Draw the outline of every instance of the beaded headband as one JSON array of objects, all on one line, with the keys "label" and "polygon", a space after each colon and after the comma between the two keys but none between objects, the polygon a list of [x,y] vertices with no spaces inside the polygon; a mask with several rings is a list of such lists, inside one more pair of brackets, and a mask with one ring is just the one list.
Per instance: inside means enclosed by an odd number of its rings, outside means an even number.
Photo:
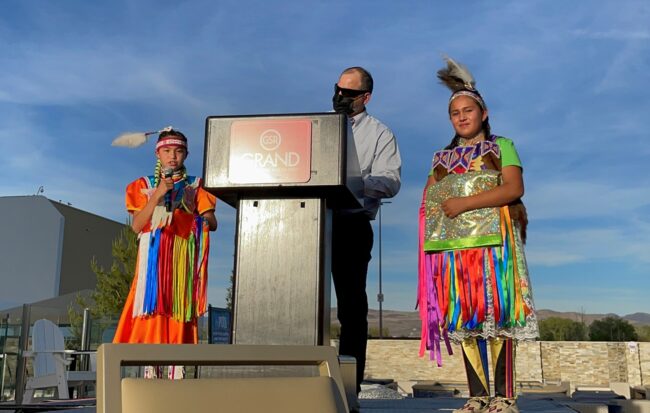
[{"label": "beaded headband", "polygon": [[161,148],[167,146],[178,146],[182,147],[187,148],[187,141],[183,140],[177,136],[173,135],[169,135],[159,139],[156,145],[156,151]]},{"label": "beaded headband", "polygon": [[466,96],[471,98],[475,100],[481,107],[484,112],[486,109],[486,107],[485,103],[482,98],[478,92],[478,91],[474,92],[469,90],[461,90],[454,92],[451,96],[449,100],[449,105],[451,105],[452,101],[458,97],[461,96]]}]

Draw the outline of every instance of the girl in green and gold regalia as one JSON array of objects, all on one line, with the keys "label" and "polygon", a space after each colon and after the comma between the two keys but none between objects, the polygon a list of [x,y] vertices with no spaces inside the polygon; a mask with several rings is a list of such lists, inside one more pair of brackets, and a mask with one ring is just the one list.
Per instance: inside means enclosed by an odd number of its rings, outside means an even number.
[{"label": "girl in green and gold regalia", "polygon": [[[517,340],[533,340],[539,335],[523,248],[527,220],[525,209],[521,201],[524,191],[521,163],[512,140],[491,134],[487,107],[469,71],[463,66],[447,58],[447,66],[438,72],[438,78],[453,91],[447,108],[455,134],[450,144],[434,154],[431,172],[426,185],[420,210],[420,245],[418,305],[422,321],[421,356],[427,350],[441,365],[440,340],[444,341],[450,351],[449,340],[461,343],[471,399],[458,412],[518,412],[515,400],[514,345]],[[494,398],[490,397],[487,349],[491,352],[494,371]]]}]

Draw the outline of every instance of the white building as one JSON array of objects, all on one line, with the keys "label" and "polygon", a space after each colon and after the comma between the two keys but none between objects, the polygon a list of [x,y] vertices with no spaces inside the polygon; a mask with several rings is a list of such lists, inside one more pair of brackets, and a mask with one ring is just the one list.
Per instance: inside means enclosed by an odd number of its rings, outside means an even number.
[{"label": "white building", "polygon": [[94,288],[96,284],[96,277],[90,266],[93,256],[102,267],[110,268],[112,261],[112,243],[124,227],[123,224],[50,200],[42,196],[10,196],[0,198],[0,227],[2,231],[0,238],[0,310],[0,314],[12,313],[24,304],[33,304],[43,301],[60,303],[60,310],[67,311],[67,303],[73,300],[76,293]]}]

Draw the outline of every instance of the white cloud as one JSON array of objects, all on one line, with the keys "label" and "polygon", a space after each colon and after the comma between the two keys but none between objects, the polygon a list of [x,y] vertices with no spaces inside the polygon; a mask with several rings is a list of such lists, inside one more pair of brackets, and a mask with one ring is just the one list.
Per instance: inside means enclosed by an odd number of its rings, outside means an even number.
[{"label": "white cloud", "polygon": [[529,247],[526,252],[526,259],[529,264],[536,265],[548,266],[552,267],[575,263],[586,260],[586,257],[579,254],[563,251],[558,248],[549,247],[543,248],[531,248]]},{"label": "white cloud", "polygon": [[527,258],[530,265],[559,266],[566,264],[604,262],[615,262],[629,266],[646,266],[650,261],[650,257],[647,253],[650,248],[650,229],[647,223],[636,222],[625,226],[621,225],[610,227],[592,227],[584,229],[574,229],[569,227],[550,229],[540,229],[529,232],[529,240],[527,248]]},{"label": "white cloud", "polygon": [[645,40],[650,39],[650,31],[643,29],[637,30],[631,29],[633,30],[612,29],[604,31],[595,31],[584,29],[576,29],[570,33],[576,36],[593,39],[604,40]]},{"label": "white cloud", "polygon": [[174,100],[178,105],[202,106],[203,103],[183,89],[172,64],[168,63],[165,56],[147,56],[136,52],[107,47],[73,49],[67,46],[42,50],[26,50],[10,62],[4,62],[4,75],[0,81],[0,99],[6,102],[25,104],[62,104],[66,105],[90,102],[121,101],[154,101],[158,99]]},{"label": "white cloud", "polygon": [[[635,90],[639,88],[639,82],[646,83],[648,78],[647,70],[646,66],[648,61],[645,57],[650,49],[647,41],[637,41],[627,43],[622,47],[612,56],[606,56],[604,64],[606,71],[601,80],[595,84],[594,89],[597,94],[608,92],[615,92],[621,90]],[[650,39],[650,31],[648,34],[648,39]]]},{"label": "white cloud", "polygon": [[625,186],[635,182],[615,182],[610,183],[584,180],[579,181],[566,177],[552,177],[553,180],[540,182],[528,189],[524,199],[531,220],[576,219],[599,217],[608,217],[622,219],[639,208],[650,204],[650,189],[644,185],[636,186]]},{"label": "white cloud", "polygon": [[[390,230],[414,233],[408,230],[414,228],[417,232],[418,222],[418,212],[422,197],[423,188],[408,182],[403,182],[400,192],[393,198],[384,200],[391,203],[383,205],[382,216],[382,231]],[[422,186],[426,180],[426,175],[422,180]],[[375,225],[378,225],[378,217],[377,215]]]},{"label": "white cloud", "polygon": [[577,288],[568,288],[560,284],[550,285],[533,284],[533,291],[536,309],[549,309],[560,311],[582,312],[596,314],[613,313],[621,316],[637,312],[650,312],[650,306],[645,298],[643,289],[611,286],[601,287],[590,285],[586,283]]},{"label": "white cloud", "polygon": [[5,149],[0,152],[0,163],[8,167],[0,184],[0,194],[5,195],[28,195],[35,194],[40,186],[46,191],[42,194],[53,200],[71,204],[75,207],[119,221],[124,223],[126,216],[123,207],[122,185],[110,186],[111,177],[105,177],[103,172],[90,165],[86,167],[83,162],[71,162],[56,156],[53,147],[59,143],[39,126],[35,126],[30,116],[20,112],[15,112],[4,118],[5,122],[0,130],[0,139]]}]

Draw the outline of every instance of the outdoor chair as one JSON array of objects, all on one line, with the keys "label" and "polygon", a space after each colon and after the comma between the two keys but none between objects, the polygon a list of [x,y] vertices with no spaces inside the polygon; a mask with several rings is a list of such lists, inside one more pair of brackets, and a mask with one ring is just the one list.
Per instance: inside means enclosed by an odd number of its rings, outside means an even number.
[{"label": "outdoor chair", "polygon": [[[46,319],[36,320],[32,329],[32,342],[30,351],[23,352],[24,357],[33,358],[33,376],[27,378],[23,400],[23,404],[33,403],[35,390],[42,390],[50,388],[56,388],[59,399],[70,399],[69,388],[88,383],[94,383],[96,379],[96,374],[94,370],[95,358],[94,352],[84,352],[65,349],[63,335],[58,326]],[[67,370],[75,356],[84,354],[91,355],[90,371],[73,371]]]}]

